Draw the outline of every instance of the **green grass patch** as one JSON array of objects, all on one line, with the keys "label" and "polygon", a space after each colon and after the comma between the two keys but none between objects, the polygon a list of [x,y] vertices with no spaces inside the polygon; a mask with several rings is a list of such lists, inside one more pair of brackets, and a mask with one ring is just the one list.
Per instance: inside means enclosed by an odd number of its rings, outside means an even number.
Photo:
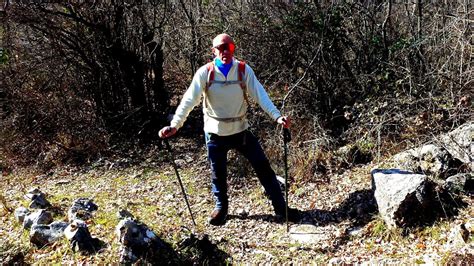
[{"label": "green grass patch", "polygon": [[114,228],[118,222],[118,220],[114,213],[106,212],[97,212],[93,219],[94,219],[94,223],[101,225],[107,228]]},{"label": "green grass patch", "polygon": [[403,237],[402,230],[398,228],[389,228],[386,224],[381,218],[377,218],[376,220],[372,222],[372,224],[369,228],[369,234],[373,237],[375,237],[381,239],[385,241],[402,241]]}]

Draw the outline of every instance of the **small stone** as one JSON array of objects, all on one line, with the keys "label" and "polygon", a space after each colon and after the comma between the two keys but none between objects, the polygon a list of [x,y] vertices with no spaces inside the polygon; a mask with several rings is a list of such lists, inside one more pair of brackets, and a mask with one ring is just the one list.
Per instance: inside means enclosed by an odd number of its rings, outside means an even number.
[{"label": "small stone", "polygon": [[93,212],[97,210],[98,206],[90,199],[86,198],[79,198],[74,201],[72,206],[68,211],[68,218],[70,222],[74,221],[75,220],[87,220],[92,218],[93,214]]},{"label": "small stone", "polygon": [[166,244],[146,225],[132,218],[124,218],[117,224],[115,232],[120,245],[119,252],[120,262],[127,262],[132,263],[145,255],[147,256],[158,249],[162,252],[172,251],[166,249]]},{"label": "small stone", "polygon": [[186,156],[185,159],[186,162],[189,163],[193,162],[195,160],[190,156]]},{"label": "small stone", "polygon": [[363,234],[364,230],[364,228],[362,227],[355,227],[357,228],[352,228],[348,230],[348,234],[352,236],[361,236]]},{"label": "small stone", "polygon": [[379,213],[389,228],[406,227],[406,226],[418,224],[425,220],[429,219],[433,209],[432,191],[433,187],[427,176],[422,174],[415,174],[411,172],[399,169],[375,169],[371,171],[372,179],[372,188],[374,191],[374,197],[377,203]]},{"label": "small stone", "polygon": [[236,214],[240,216],[245,218],[246,217],[248,216],[248,212],[244,209],[243,208],[239,208],[236,210]]},{"label": "small stone", "polygon": [[134,218],[133,214],[132,214],[128,211],[124,209],[120,209],[117,213],[117,218],[121,220],[122,219],[128,218],[132,218],[132,219]]},{"label": "small stone", "polygon": [[75,252],[80,252],[83,254],[89,254],[95,252],[100,249],[100,240],[92,237],[85,222],[81,220],[74,220],[71,224],[70,223],[64,231],[64,234],[69,241],[71,245],[71,249]]},{"label": "small stone", "polygon": [[23,223],[24,219],[30,212],[27,208],[23,207],[20,207],[16,209],[14,213],[15,217],[15,218],[18,222]]},{"label": "small stone", "polygon": [[57,185],[63,185],[71,183],[71,181],[69,180],[59,180],[54,184]]},{"label": "small stone", "polygon": [[290,238],[297,241],[301,243],[308,243],[315,244],[320,243],[329,239],[331,237],[330,236],[325,228],[319,227],[309,224],[301,224],[303,225],[299,225],[291,227],[289,232],[290,234]]},{"label": "small stone", "polygon": [[25,198],[31,200],[29,207],[29,208],[36,209],[43,209],[48,207],[51,206],[51,205],[47,199],[45,198],[45,194],[41,192],[38,188],[34,188],[29,190],[25,196]]},{"label": "small stone", "polygon": [[23,223],[23,227],[26,229],[30,229],[33,225],[40,224],[48,224],[54,221],[53,220],[51,213],[50,213],[43,209],[41,209],[27,215],[24,219]]},{"label": "small stone", "polygon": [[342,259],[338,258],[332,258],[328,261],[328,265],[338,265],[344,263],[344,261]]},{"label": "small stone", "polygon": [[183,159],[177,159],[174,161],[175,163],[178,167],[182,167],[186,165],[187,164],[185,160]]},{"label": "small stone", "polygon": [[467,229],[465,225],[466,224],[460,224],[456,225],[451,229],[446,243],[445,246],[448,249],[459,249],[463,247],[467,244],[469,237],[470,233]]},{"label": "small stone", "polygon": [[75,220],[71,223],[70,223],[64,231],[65,237],[69,240],[71,240],[74,236],[77,230],[77,228],[82,227],[87,227],[87,225],[84,221],[80,220]]},{"label": "small stone", "polygon": [[69,225],[65,222],[54,222],[48,225],[42,224],[37,224],[33,225],[30,234],[30,242],[34,244],[40,248],[44,246],[52,243],[58,240],[63,237],[65,228]]}]

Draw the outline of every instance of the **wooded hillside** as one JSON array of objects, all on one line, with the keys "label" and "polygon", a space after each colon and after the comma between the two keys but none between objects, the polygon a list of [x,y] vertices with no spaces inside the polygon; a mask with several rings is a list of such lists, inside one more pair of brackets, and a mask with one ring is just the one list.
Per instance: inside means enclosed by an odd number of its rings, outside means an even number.
[{"label": "wooded hillside", "polygon": [[[244,2],[149,1],[145,3],[71,1],[64,4],[48,4],[5,1],[1,12],[2,126],[2,167],[34,164],[45,169],[66,163],[84,163],[114,152],[157,141],[157,129],[166,124],[167,115],[172,113],[197,68],[210,60],[211,39],[219,33],[226,32],[233,36],[237,44],[236,57],[244,60],[252,67],[278,107],[294,119],[294,137],[304,157],[309,152],[322,151],[324,157],[339,147],[349,144],[356,145],[366,156],[365,161],[425,140],[433,134],[453,128],[472,118],[472,98],[473,77],[472,60],[472,5],[467,1],[363,1],[300,3],[249,4]],[[249,118],[256,133],[261,136],[269,150],[275,145],[274,132],[265,130],[271,122],[257,107]],[[181,134],[201,140],[201,111],[195,110]],[[330,169],[331,165],[314,159],[303,163],[316,169]]]}]

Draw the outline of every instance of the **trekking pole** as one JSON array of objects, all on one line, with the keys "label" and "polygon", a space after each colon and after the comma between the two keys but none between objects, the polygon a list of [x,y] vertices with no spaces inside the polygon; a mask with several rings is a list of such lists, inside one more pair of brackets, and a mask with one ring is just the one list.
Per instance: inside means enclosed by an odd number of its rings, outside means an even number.
[{"label": "trekking pole", "polygon": [[169,153],[169,157],[172,165],[174,169],[176,175],[181,189],[183,195],[188,209],[194,226],[196,226],[196,225],[192,211],[190,205],[188,201],[187,195],[186,193],[182,182],[178,171],[178,168],[174,160],[173,154],[169,143],[167,139],[164,139],[164,142]]},{"label": "trekking pole", "polygon": [[289,232],[288,215],[288,188],[289,190],[288,183],[288,149],[287,145],[291,140],[291,134],[289,129],[287,128],[283,128],[284,151],[284,155],[285,173],[285,203],[286,201],[285,211],[286,227],[287,233]]}]

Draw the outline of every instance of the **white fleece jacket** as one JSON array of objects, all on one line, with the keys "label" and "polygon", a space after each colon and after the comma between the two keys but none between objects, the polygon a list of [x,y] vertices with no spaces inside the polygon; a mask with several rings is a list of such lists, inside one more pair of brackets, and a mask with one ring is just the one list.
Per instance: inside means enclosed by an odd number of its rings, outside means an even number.
[{"label": "white fleece jacket", "polygon": [[[206,106],[203,106],[204,120],[204,131],[222,136],[226,136],[238,133],[247,129],[249,125],[246,118],[238,121],[228,122],[218,121],[210,116],[224,118],[238,117],[243,116],[246,112],[248,107],[243,95],[243,91],[240,84],[230,84],[212,83],[208,90]],[[202,101],[208,77],[208,71],[205,64],[196,72],[190,85],[183,97],[175,113],[171,122],[171,126],[178,129],[182,126],[192,109]],[[246,64],[245,74],[243,81],[245,82],[248,95],[257,102],[266,113],[274,120],[281,116],[279,111],[272,102],[261,84],[257,79],[251,67]],[[214,66],[214,81],[238,81],[238,60],[233,59],[232,66],[226,78],[218,68]]]}]

